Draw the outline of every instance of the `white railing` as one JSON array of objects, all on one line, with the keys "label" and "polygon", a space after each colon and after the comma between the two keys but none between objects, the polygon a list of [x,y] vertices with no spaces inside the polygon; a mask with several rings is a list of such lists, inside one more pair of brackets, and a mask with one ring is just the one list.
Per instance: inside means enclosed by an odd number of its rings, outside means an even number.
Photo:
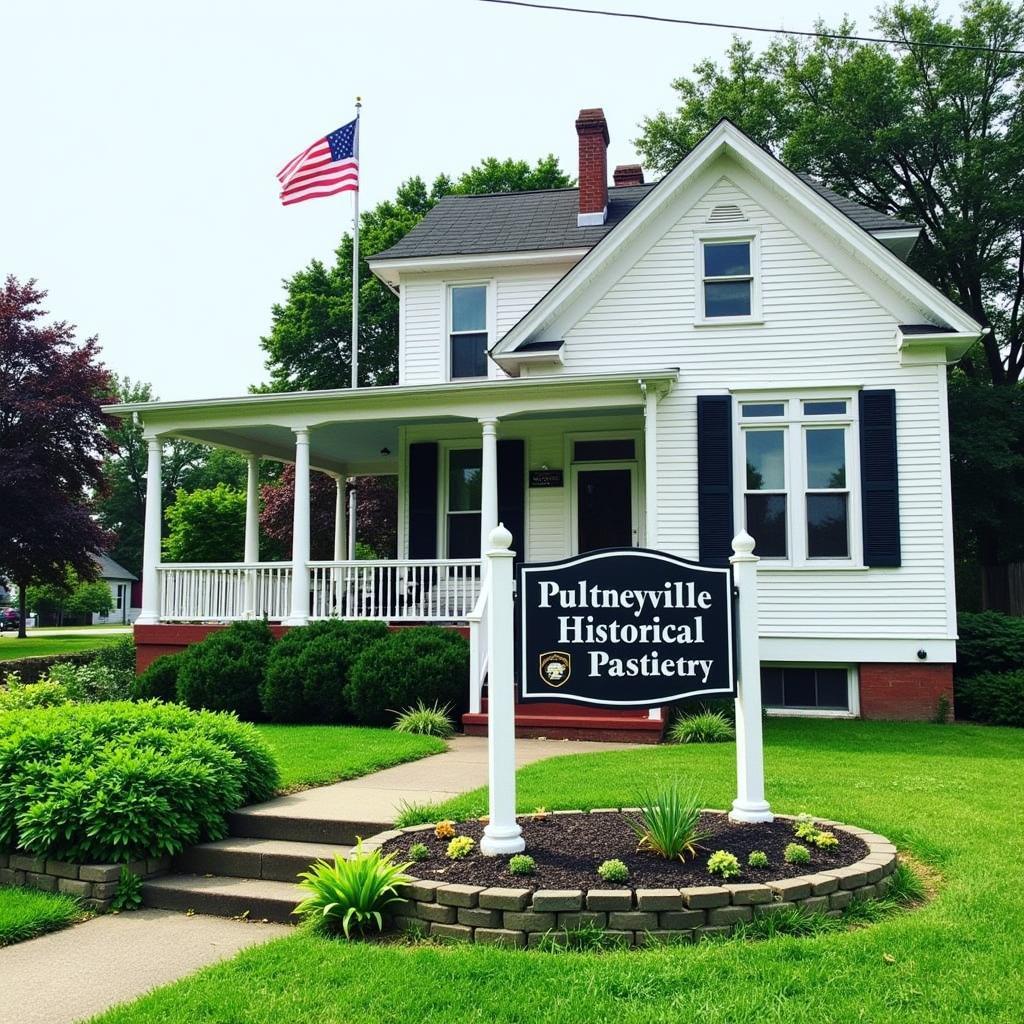
[{"label": "white railing", "polygon": [[[308,566],[310,596],[306,613],[310,618],[382,619],[386,621],[467,622],[480,592],[481,560],[422,560],[311,562]],[[250,618],[284,619],[291,614],[292,565],[283,563],[165,563],[157,566],[160,622],[216,622]]]},{"label": "white railing", "polygon": [[162,563],[158,568],[160,621],[219,621],[252,618],[282,619],[289,611],[292,566],[287,563]]},{"label": "white railing", "polygon": [[480,589],[477,601],[467,619],[469,623],[470,635],[470,688],[469,709],[470,713],[480,713],[482,709],[482,691],[489,669],[488,608],[490,593],[489,579],[485,579]]},{"label": "white railing", "polygon": [[310,562],[311,601],[310,618],[382,619],[388,621],[467,621],[480,591],[481,563],[479,559],[460,560],[419,560]]}]

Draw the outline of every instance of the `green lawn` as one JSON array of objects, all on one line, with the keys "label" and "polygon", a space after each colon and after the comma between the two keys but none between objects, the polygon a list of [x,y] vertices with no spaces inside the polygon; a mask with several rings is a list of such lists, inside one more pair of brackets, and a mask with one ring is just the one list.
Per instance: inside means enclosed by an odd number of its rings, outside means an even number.
[{"label": "green lawn", "polygon": [[44,933],[62,928],[85,917],[86,913],[78,902],[73,897],[60,893],[49,893],[24,888],[0,887],[0,947],[22,941]]},{"label": "green lawn", "polygon": [[[641,952],[547,954],[486,948],[352,944],[297,934],[249,952],[98,1018],[105,1024],[162,1024],[169,1020],[263,1024],[289,1019],[332,1024],[351,1021],[560,1022],[747,1024],[1020,1023],[1024,988],[1024,821],[1020,809],[1024,768],[1024,729],[771,719],[766,723],[768,795],[779,812],[810,812],[876,829],[944,876],[936,899],[920,909],[894,915],[869,927],[807,939],[779,938],[757,943],[733,941]],[[657,748],[558,758],[520,771],[520,809],[604,806],[631,802],[638,786],[679,775],[695,782],[709,806],[727,807],[734,793],[733,745]],[[482,809],[481,793],[449,803],[452,812]]]},{"label": "green lawn", "polygon": [[432,737],[404,734],[388,729],[322,725],[257,725],[258,729],[271,746],[281,771],[283,789],[292,790],[349,779],[446,750],[448,745],[442,740]]},{"label": "green lawn", "polygon": [[23,639],[18,639],[14,631],[6,631],[0,634],[0,662],[31,657],[74,654],[98,649],[116,642],[122,634],[101,634],[91,635],[86,631],[64,633],[60,632],[31,634]]}]

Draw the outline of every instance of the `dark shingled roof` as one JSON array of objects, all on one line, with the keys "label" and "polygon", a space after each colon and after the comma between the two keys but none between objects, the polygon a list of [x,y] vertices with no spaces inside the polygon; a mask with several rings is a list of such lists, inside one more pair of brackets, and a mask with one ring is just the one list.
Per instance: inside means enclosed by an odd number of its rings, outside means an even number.
[{"label": "dark shingled roof", "polygon": [[[419,224],[393,246],[371,258],[376,260],[583,248],[591,248],[621,222],[658,183],[609,188],[608,218],[604,225],[577,227],[578,188],[495,194],[447,196],[440,200]],[[809,176],[799,175],[807,184],[855,223],[869,232],[915,228],[912,224],[881,214],[833,192]]]}]

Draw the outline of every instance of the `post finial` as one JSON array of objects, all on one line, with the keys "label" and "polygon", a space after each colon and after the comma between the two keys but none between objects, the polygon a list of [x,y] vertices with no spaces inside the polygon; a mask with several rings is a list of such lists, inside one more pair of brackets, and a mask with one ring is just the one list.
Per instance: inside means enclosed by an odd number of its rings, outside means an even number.
[{"label": "post finial", "polygon": [[510,548],[513,539],[511,533],[504,527],[503,523],[500,522],[489,534],[489,543],[492,549],[506,550]]},{"label": "post finial", "polygon": [[748,534],[746,530],[741,528],[740,532],[732,539],[732,549],[735,554],[742,555],[751,555],[755,546],[755,540]]}]

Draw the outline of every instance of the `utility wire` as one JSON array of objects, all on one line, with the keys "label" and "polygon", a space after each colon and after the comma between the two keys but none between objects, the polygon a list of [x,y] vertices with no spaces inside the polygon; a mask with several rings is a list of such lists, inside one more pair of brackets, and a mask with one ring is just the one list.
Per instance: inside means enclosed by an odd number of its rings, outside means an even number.
[{"label": "utility wire", "polygon": [[525,0],[478,0],[478,2],[548,11],[593,15],[699,27],[721,28],[730,30],[881,44],[911,48],[915,46],[946,50],[1024,56],[1024,50],[931,41],[898,39],[803,30],[797,30],[676,18],[649,14],[536,3]]}]

